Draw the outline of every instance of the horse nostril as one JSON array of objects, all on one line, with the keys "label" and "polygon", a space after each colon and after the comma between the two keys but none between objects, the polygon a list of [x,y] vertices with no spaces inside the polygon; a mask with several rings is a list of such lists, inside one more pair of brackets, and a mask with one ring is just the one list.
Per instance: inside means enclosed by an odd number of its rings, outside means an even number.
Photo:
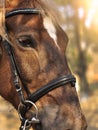
[{"label": "horse nostril", "polygon": [[83,130],[87,130],[87,127],[89,126],[85,125],[82,129]]}]

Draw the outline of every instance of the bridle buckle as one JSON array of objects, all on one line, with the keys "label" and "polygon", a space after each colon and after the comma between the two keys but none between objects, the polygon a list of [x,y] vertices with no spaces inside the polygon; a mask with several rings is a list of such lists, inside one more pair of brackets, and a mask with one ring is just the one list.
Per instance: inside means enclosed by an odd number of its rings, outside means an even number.
[{"label": "bridle buckle", "polygon": [[[32,124],[36,124],[41,122],[40,121],[38,118],[38,109],[36,105],[34,105],[36,104],[28,100],[25,100],[23,105],[23,103],[20,103],[18,107],[18,111],[21,122],[20,130],[29,130]],[[26,113],[27,114],[30,109],[31,114],[30,112],[30,117],[26,117]],[[32,110],[31,109],[32,106],[34,109],[34,111]],[[24,112],[22,114],[22,108]]]}]

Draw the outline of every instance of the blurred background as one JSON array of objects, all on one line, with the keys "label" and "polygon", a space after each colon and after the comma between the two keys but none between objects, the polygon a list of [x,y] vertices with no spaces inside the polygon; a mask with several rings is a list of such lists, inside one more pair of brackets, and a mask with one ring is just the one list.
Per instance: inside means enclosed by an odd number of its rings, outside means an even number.
[{"label": "blurred background", "polygon": [[[60,23],[62,27],[67,34],[69,38],[69,42],[66,54],[70,67],[77,78],[77,82],[76,86],[78,93],[81,105],[82,108],[87,120],[88,126],[88,130],[98,130],[98,88],[97,90],[98,82],[98,41],[97,37],[98,33],[98,0],[53,0],[57,7],[57,11],[58,10],[61,17]],[[1,98],[0,99],[0,130],[8,130],[10,127],[10,130],[17,130],[20,123],[17,114],[13,108]],[[13,125],[14,123],[14,127],[13,129]]]},{"label": "blurred background", "polygon": [[76,85],[80,100],[81,106],[86,117],[88,125],[88,130],[98,130],[98,15],[97,17],[98,11],[98,0],[54,0],[58,7],[59,12],[60,10],[60,15],[62,16],[61,23],[62,28],[64,29],[67,34],[69,38],[69,42],[66,54],[67,56],[70,67],[71,68],[73,73],[76,75],[77,79],[77,83]]}]

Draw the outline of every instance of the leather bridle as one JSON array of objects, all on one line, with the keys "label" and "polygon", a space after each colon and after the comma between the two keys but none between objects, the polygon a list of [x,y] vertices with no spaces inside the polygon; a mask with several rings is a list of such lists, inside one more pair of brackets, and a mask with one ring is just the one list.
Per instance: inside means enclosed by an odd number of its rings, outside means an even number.
[{"label": "leather bridle", "polygon": [[[46,85],[42,87],[36,91],[32,93],[30,93],[27,87],[23,82],[21,77],[21,73],[20,75],[19,71],[15,58],[13,50],[13,48],[10,43],[10,41],[7,41],[7,40],[3,38],[2,40],[5,48],[9,56],[10,61],[13,75],[14,85],[16,90],[19,95],[20,99],[20,103],[18,109],[19,114],[21,122],[22,122],[21,125],[20,130],[24,130],[26,129],[30,130],[29,129],[31,126],[31,124],[36,124],[34,123],[39,124],[40,122],[40,120],[38,118],[38,109],[36,105],[35,104],[38,100],[49,92],[57,88],[62,87],[65,85],[70,83],[72,87],[75,87],[75,84],[76,80],[74,76],[70,74],[66,75],[64,75],[58,78],[53,80],[49,83]],[[36,14],[40,14],[40,11],[34,8],[35,9],[31,8],[22,8],[24,9],[19,9],[13,10],[7,13],[5,17],[6,17],[6,19],[16,15],[25,14],[25,15]],[[34,107],[35,109],[35,116],[34,114],[29,118],[30,119],[26,118],[26,113],[32,108],[30,107]],[[22,85],[24,88],[28,96],[25,100],[25,98],[23,94],[21,84],[20,86],[19,80],[21,80],[22,84]]]}]

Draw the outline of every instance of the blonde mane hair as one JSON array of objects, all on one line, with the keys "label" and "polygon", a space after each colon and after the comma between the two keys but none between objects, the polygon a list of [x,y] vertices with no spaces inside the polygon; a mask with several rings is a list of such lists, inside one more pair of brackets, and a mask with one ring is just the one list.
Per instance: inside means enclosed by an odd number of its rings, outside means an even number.
[{"label": "blonde mane hair", "polygon": [[6,35],[5,28],[5,0],[0,0],[0,34],[3,38],[7,37],[4,35]]}]

